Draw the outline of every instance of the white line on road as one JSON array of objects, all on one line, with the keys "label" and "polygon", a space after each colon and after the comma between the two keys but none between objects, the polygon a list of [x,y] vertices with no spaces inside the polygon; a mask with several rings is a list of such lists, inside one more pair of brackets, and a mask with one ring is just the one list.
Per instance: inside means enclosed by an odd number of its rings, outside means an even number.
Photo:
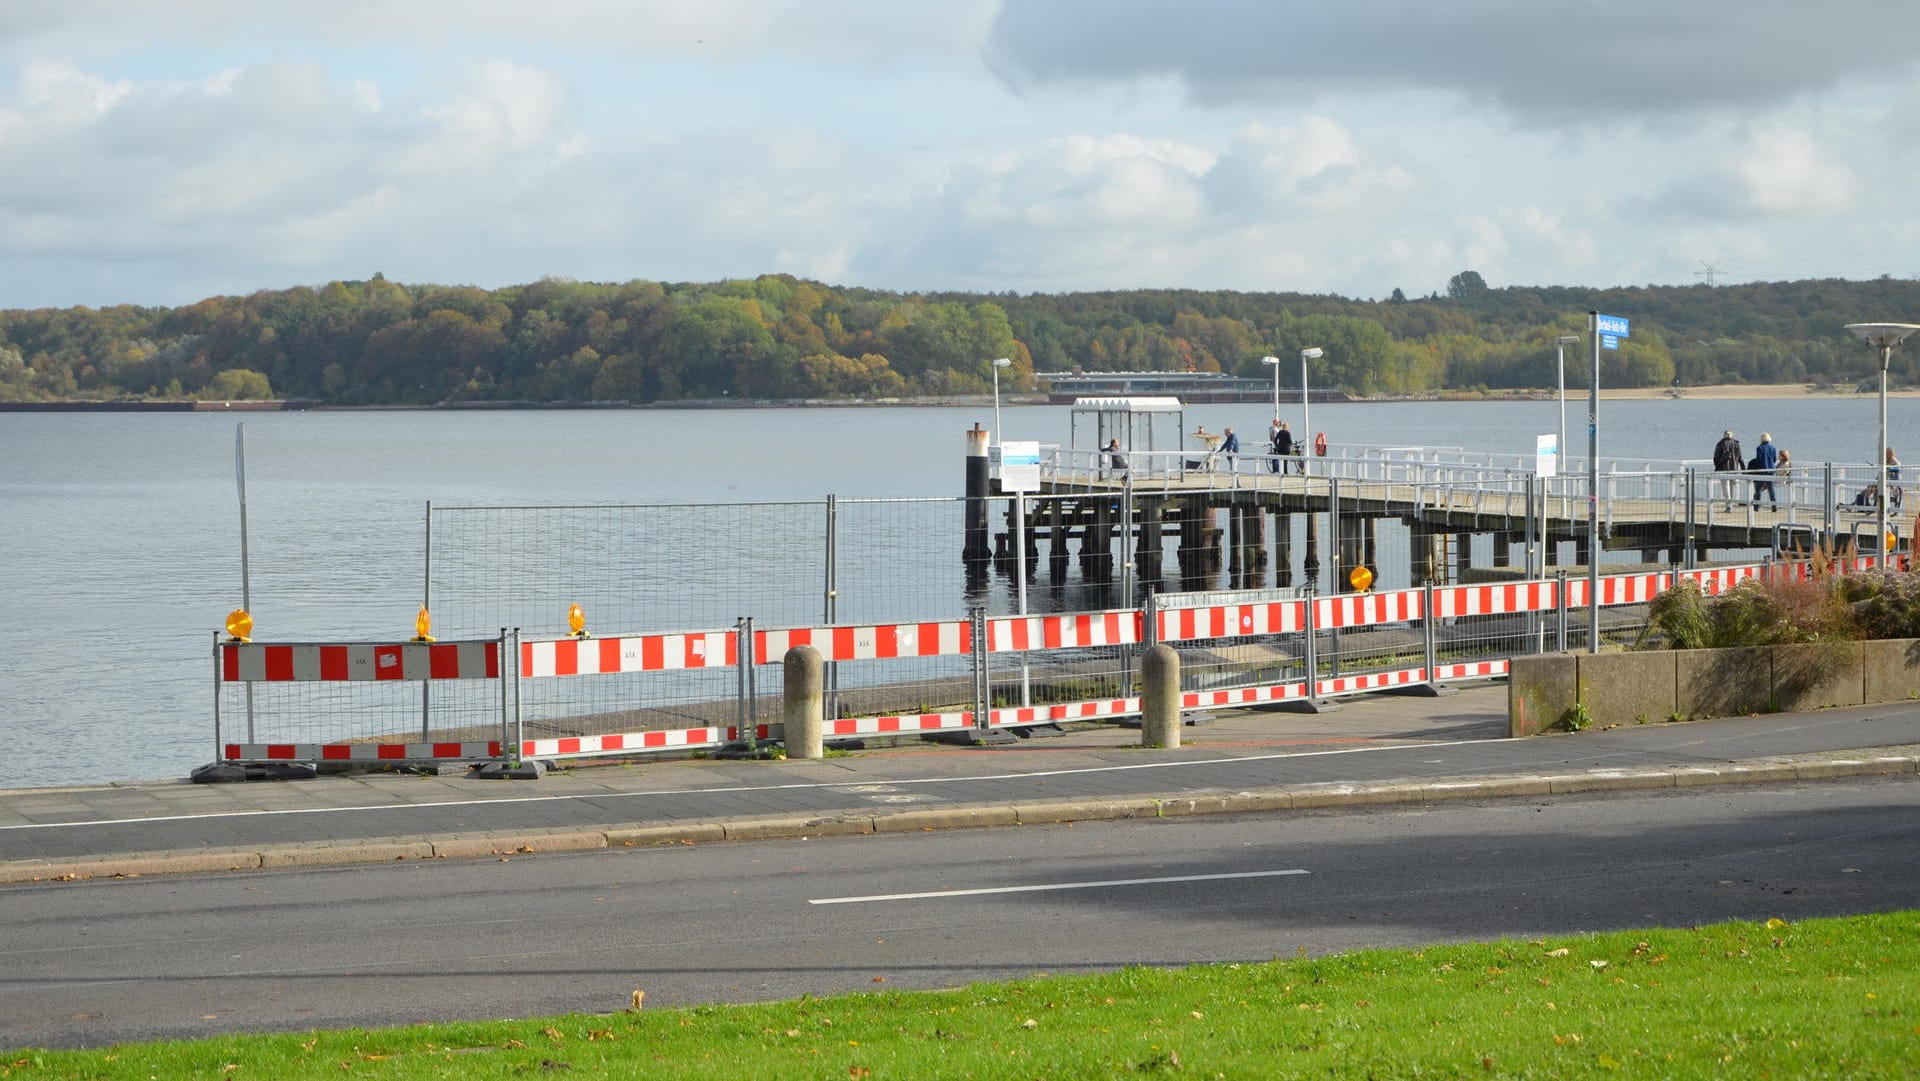
[{"label": "white line on road", "polygon": [[1310,873],[1303,869],[1280,870],[1150,878],[1128,879],[931,891],[925,892],[809,899],[809,905],[823,905],[906,900],[940,899],[957,897],[1161,884],[1302,875]]},{"label": "white line on road", "polygon": [[[620,792],[612,791],[537,796],[481,798],[323,807],[260,809],[0,825],[1,832],[131,825],[178,821],[369,813],[455,807],[596,801],[818,789],[857,789],[865,785],[829,782],[796,782],[779,784],[739,785]],[[1239,756],[971,775],[911,777],[886,782],[895,787],[986,781],[1033,779],[1078,775],[1236,764],[1466,746],[1508,744],[1509,737],[1494,739],[1472,739]]]}]

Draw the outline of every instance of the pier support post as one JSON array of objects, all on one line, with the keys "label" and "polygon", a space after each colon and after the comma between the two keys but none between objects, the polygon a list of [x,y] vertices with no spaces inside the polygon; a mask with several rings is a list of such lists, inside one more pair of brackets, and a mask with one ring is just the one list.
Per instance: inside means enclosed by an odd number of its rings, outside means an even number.
[{"label": "pier support post", "polygon": [[1293,586],[1292,543],[1291,517],[1287,512],[1276,511],[1274,515],[1275,581],[1277,587],[1286,588]]},{"label": "pier support post", "polygon": [[1148,496],[1138,502],[1139,514],[1138,537],[1135,555],[1136,571],[1140,582],[1158,584],[1161,578],[1162,548],[1162,520],[1166,503],[1162,497]]},{"label": "pier support post", "polygon": [[790,647],[783,659],[783,741],[789,758],[820,759],[824,757],[823,736],[823,660],[818,650],[809,644]]},{"label": "pier support post", "polygon": [[1417,519],[1409,523],[1410,541],[1410,581],[1412,586],[1417,588],[1433,583],[1444,584],[1443,568],[1438,565],[1437,554],[1436,533],[1425,523]]},{"label": "pier support post", "polygon": [[1346,578],[1346,573],[1359,566],[1366,564],[1364,535],[1368,520],[1357,515],[1341,515],[1338,519],[1338,568],[1341,573],[1340,580],[1333,583],[1333,593],[1350,591],[1351,587]]},{"label": "pier support post", "polygon": [[987,449],[988,433],[976,423],[974,428],[966,432],[965,517],[963,560],[971,569],[982,570],[993,556],[989,540],[989,514],[987,501],[990,479],[989,459]]}]

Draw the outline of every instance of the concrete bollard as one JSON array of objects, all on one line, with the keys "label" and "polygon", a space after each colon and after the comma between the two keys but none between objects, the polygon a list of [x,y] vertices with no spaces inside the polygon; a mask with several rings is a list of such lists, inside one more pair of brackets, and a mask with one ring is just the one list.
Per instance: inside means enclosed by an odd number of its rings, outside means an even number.
[{"label": "concrete bollard", "polygon": [[1142,746],[1173,749],[1180,747],[1181,731],[1179,656],[1171,646],[1159,644],[1146,651],[1141,666],[1142,690]]},{"label": "concrete bollard", "polygon": [[789,758],[822,759],[823,752],[823,660],[818,650],[808,645],[790,647],[783,659],[784,685],[784,743]]}]

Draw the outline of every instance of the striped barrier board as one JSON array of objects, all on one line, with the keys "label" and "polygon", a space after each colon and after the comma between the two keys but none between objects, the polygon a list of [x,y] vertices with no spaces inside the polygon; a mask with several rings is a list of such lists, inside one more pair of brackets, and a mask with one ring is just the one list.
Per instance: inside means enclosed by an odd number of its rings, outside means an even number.
[{"label": "striped barrier board", "polygon": [[343,681],[400,681],[500,678],[500,642],[488,640],[438,643],[297,644],[224,643],[219,646],[222,682]]},{"label": "striped barrier board", "polygon": [[1424,683],[1428,680],[1425,667],[1414,668],[1319,680],[1315,682],[1315,697],[1358,693],[1382,688]]},{"label": "striped barrier board", "polygon": [[965,621],[938,622],[826,627],[759,631],[754,632],[754,664],[781,663],[790,647],[805,645],[815,648],[825,661],[842,661],[964,655],[971,651],[971,626]]},{"label": "striped barrier board", "polygon": [[1441,587],[1434,589],[1434,615],[1439,618],[1517,613],[1551,610],[1556,607],[1556,583],[1552,581],[1535,581],[1522,583]]},{"label": "striped barrier board", "polygon": [[732,666],[736,663],[735,636],[732,630],[635,636],[522,641],[520,651],[520,675],[525,678],[643,672]]},{"label": "striped barrier board", "polygon": [[409,760],[465,760],[497,757],[501,745],[497,742],[470,741],[402,744],[338,743],[316,744],[278,743],[224,745],[222,755],[225,761],[340,762],[383,762]]},{"label": "striped barrier board", "polygon": [[1433,678],[1434,682],[1468,679],[1503,677],[1509,674],[1509,661],[1505,659],[1495,660],[1435,665]]},{"label": "striped barrier board", "polygon": [[[823,737],[828,739],[959,730],[971,727],[973,717],[969,711],[909,715],[890,715],[861,718],[839,718],[827,720],[823,723]],[[762,726],[763,735],[771,726]]]},{"label": "striped barrier board", "polygon": [[1187,608],[1163,608],[1157,614],[1157,641],[1164,643],[1189,640],[1292,633],[1304,629],[1304,601],[1289,601]]},{"label": "striped barrier board", "polygon": [[1182,710],[1211,707],[1255,704],[1307,697],[1303,683],[1284,684],[1191,692],[1182,692],[1181,705]]},{"label": "striped barrier board", "polygon": [[1319,597],[1314,600],[1314,626],[1319,629],[1360,627],[1379,624],[1409,622],[1421,620],[1424,598],[1420,590],[1402,590],[1393,592],[1356,594]]},{"label": "striped barrier board", "polygon": [[1002,652],[1138,644],[1141,640],[1141,612],[1130,609],[1078,614],[996,618],[987,622],[988,652]]},{"label": "striped barrier board", "polygon": [[687,729],[646,731],[590,736],[546,738],[520,741],[520,753],[522,757],[584,756],[627,752],[698,748],[720,746],[729,740],[730,730],[722,727],[707,726]]},{"label": "striped barrier board", "polygon": [[1139,714],[1141,700],[1137,696],[1115,699],[1095,700],[1022,707],[1007,707],[990,710],[989,723],[991,727],[1014,727]]}]

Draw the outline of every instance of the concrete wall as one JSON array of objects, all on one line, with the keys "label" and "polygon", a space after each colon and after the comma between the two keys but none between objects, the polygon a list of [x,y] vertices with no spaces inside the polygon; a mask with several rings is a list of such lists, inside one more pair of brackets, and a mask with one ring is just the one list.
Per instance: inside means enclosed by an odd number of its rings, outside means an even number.
[{"label": "concrete wall", "polygon": [[1599,727],[1901,701],[1920,698],[1920,640],[1906,639],[1708,650],[1548,654],[1514,657],[1510,665],[1509,734],[1522,737],[1561,727],[1577,703],[1583,703],[1593,724]]}]

